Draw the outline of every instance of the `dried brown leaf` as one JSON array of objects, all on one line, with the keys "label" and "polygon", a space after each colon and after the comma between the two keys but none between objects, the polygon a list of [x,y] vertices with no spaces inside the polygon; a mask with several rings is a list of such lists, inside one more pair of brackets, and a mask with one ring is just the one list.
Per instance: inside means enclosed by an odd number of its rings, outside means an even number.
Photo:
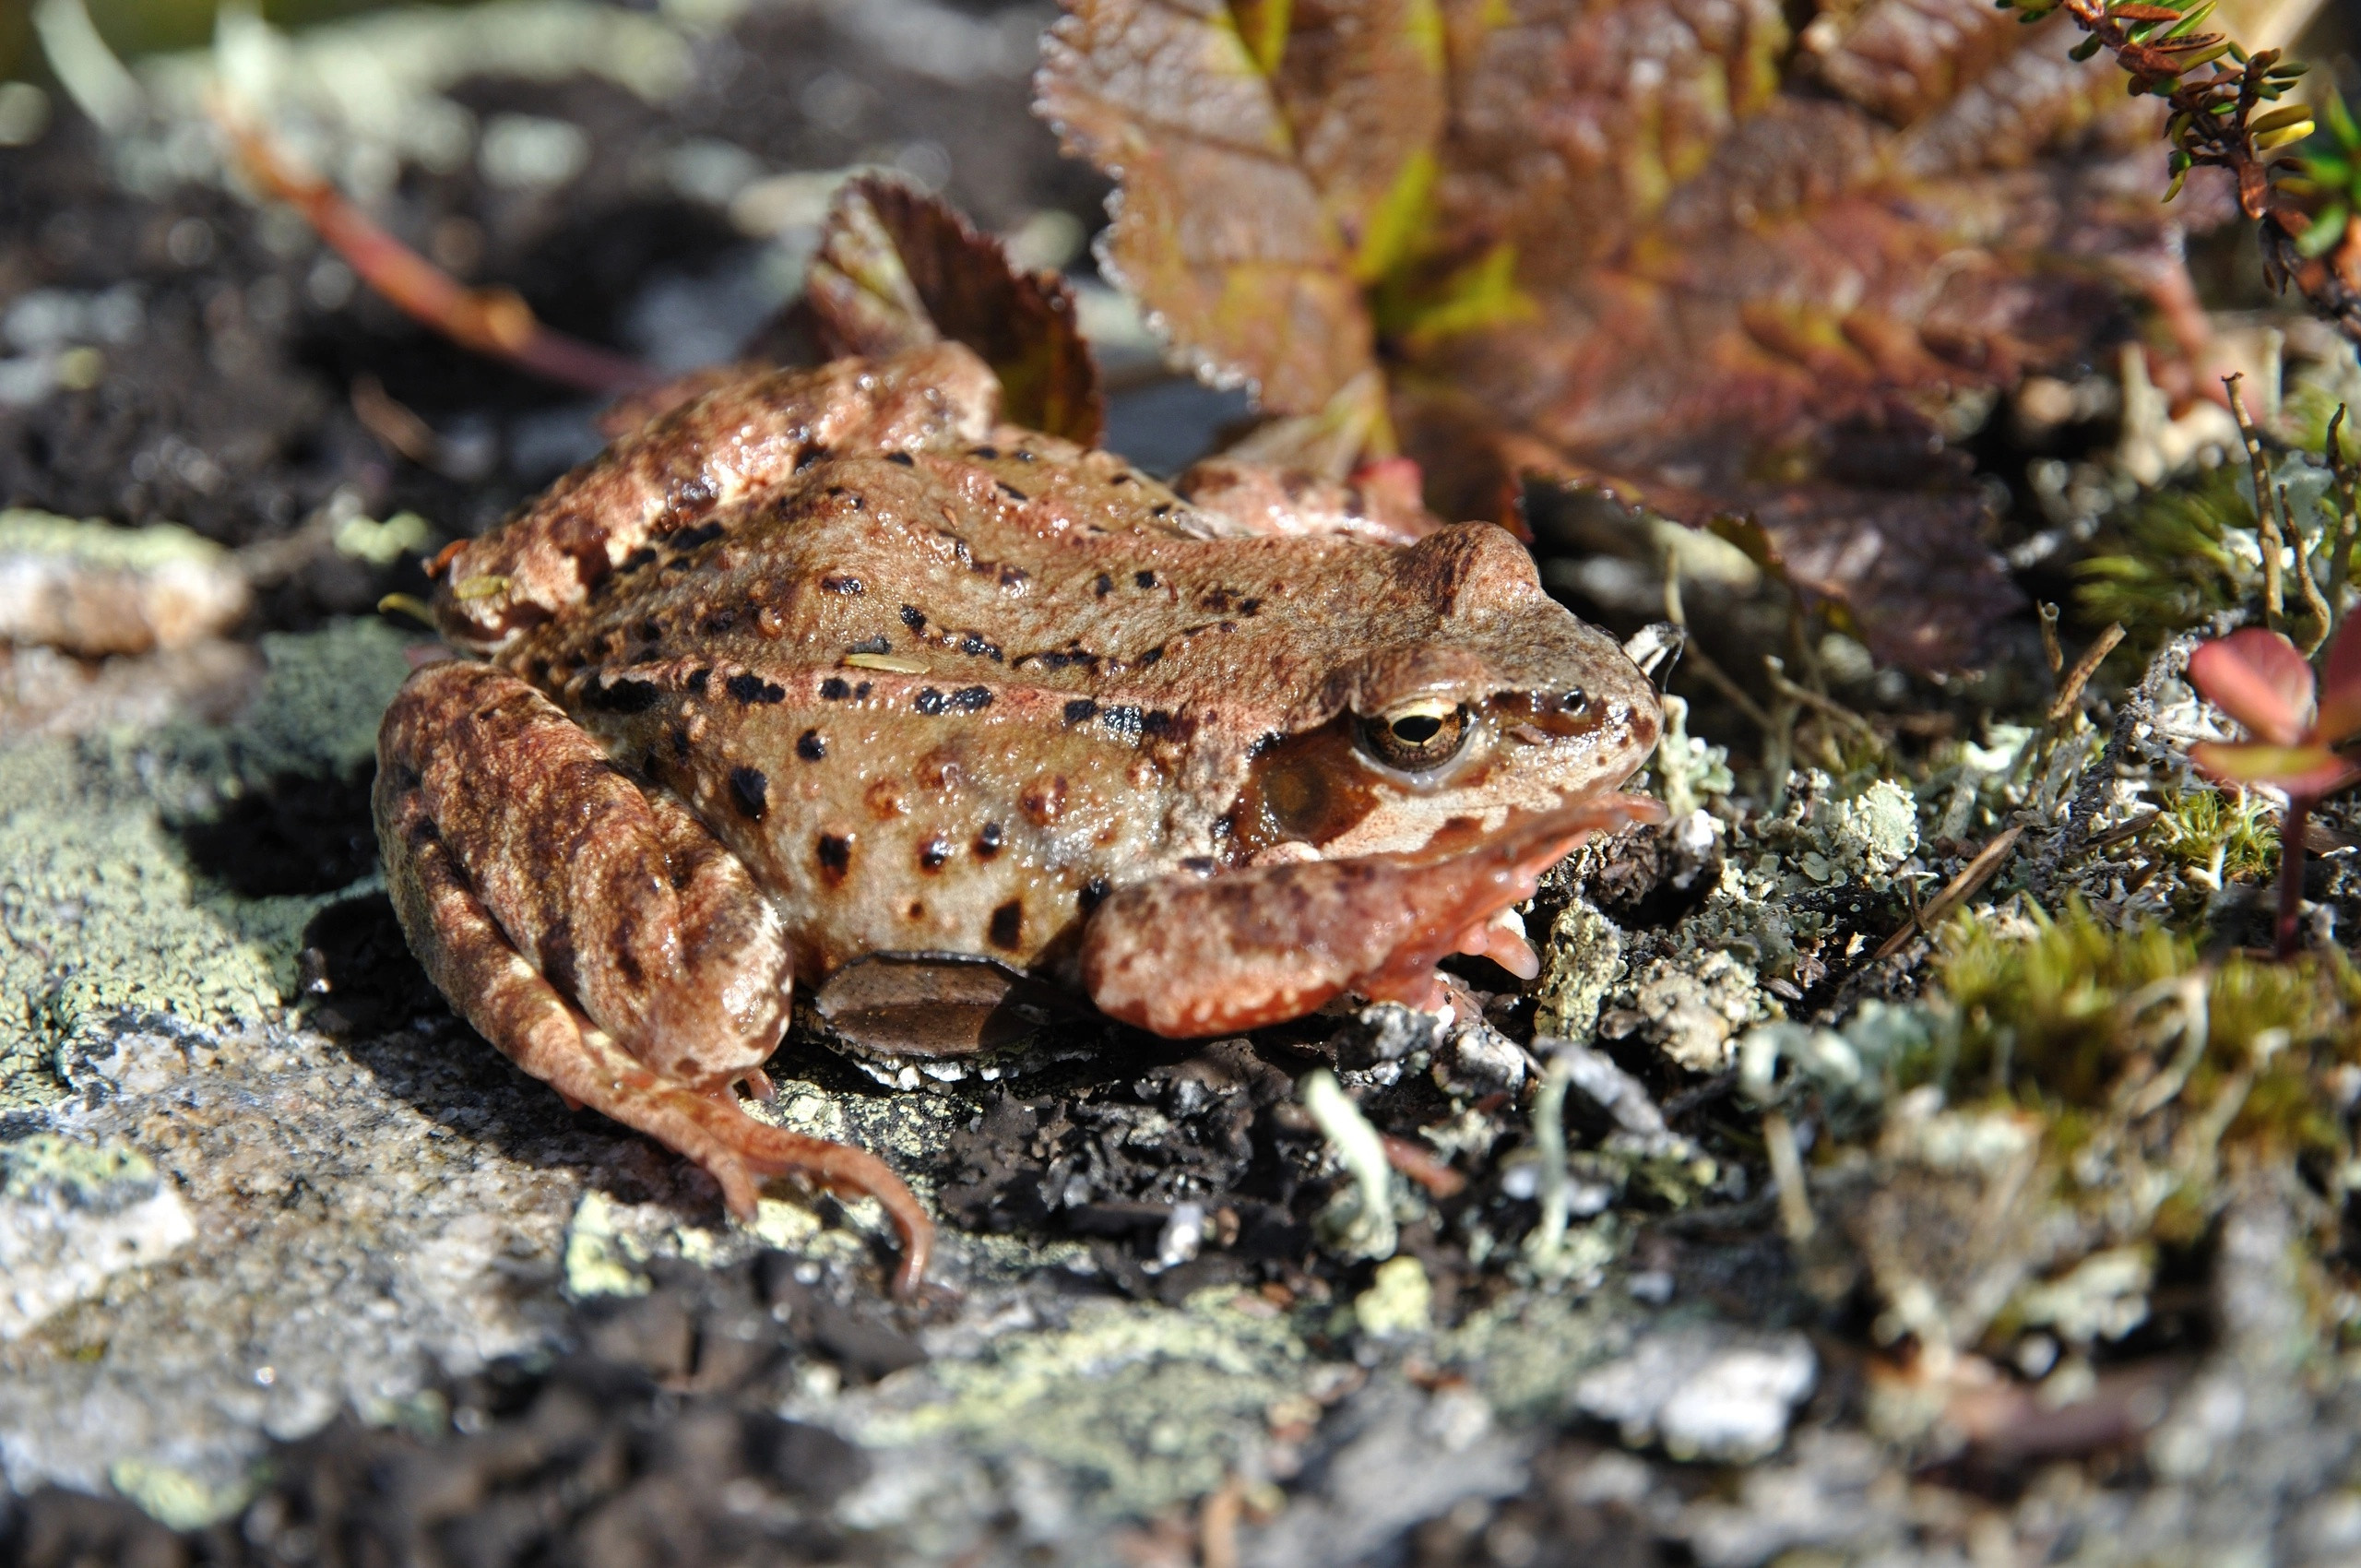
[{"label": "dried brown leaf", "polygon": [[1107,261],[1197,365],[1261,381],[1266,412],[1311,417],[1376,365],[1387,378],[1391,420],[1372,426],[1369,452],[1401,446],[1425,467],[1428,504],[1443,515],[1504,517],[1532,475],[1594,486],[1697,525],[1721,514],[1753,517],[1806,593],[1845,604],[1880,654],[1927,668],[1972,660],[1986,627],[2022,600],[1985,543],[1988,505],[1936,433],[1950,400],[2094,356],[2129,331],[2133,300],[2174,295],[2179,218],[2222,213],[2225,192],[2198,188],[2165,210],[2157,105],[2126,98],[2113,64],[2068,59],[2074,33],[2057,22],[2026,28],[1982,0],[1874,0],[1827,8],[1793,35],[1780,0],[1332,0],[1321,1],[1068,0],[1041,74],[1042,109],[1122,186]]},{"label": "dried brown leaf", "polygon": [[991,366],[1003,385],[1004,418],[1087,445],[1097,442],[1104,423],[1097,369],[1077,326],[1071,290],[1056,274],[1016,272],[998,240],[979,232],[943,202],[890,176],[867,176],[847,183],[831,208],[805,289],[825,353],[884,357],[949,338],[971,348]]},{"label": "dried brown leaf", "polygon": [[1443,37],[1434,0],[1267,0],[1234,10],[1216,0],[1090,0],[1072,6],[1045,42],[1038,109],[1057,126],[1068,148],[1119,174],[1122,196],[1100,251],[1103,270],[1135,294],[1193,370],[1220,385],[1251,384],[1267,412],[1312,415],[1376,362],[1363,286],[1397,255],[1442,125]]}]

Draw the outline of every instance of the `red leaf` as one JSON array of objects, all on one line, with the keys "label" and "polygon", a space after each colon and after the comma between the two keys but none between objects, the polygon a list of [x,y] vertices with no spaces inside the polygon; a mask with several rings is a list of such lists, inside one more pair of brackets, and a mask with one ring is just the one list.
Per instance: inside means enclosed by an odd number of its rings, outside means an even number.
[{"label": "red leaf", "polygon": [[2201,695],[2245,727],[2258,740],[2278,746],[2293,746],[2300,741],[2312,715],[2316,679],[2310,667],[2284,635],[2258,628],[2248,628],[2197,647],[2189,659],[2189,679]]},{"label": "red leaf", "polygon": [[2361,776],[2361,768],[2323,745],[2282,746],[2208,742],[2190,747],[2191,759],[2208,775],[2224,781],[2247,785],[2271,785],[2293,796],[2320,797],[2333,792]]},{"label": "red leaf", "polygon": [[2319,738],[2330,744],[2337,744],[2361,731],[2361,632],[2355,632],[2354,621],[2348,619],[2328,653],[2321,681],[2318,717],[2313,727]]},{"label": "red leaf", "polygon": [[871,175],[848,183],[832,206],[806,285],[822,347],[829,355],[883,357],[949,338],[972,349],[992,367],[1003,388],[1003,414],[1007,420],[1087,445],[1100,438],[1103,416],[1097,370],[1076,322],[1071,291],[1056,274],[1022,274],[1011,266],[999,241],[978,232],[945,203],[891,176]]},{"label": "red leaf", "polygon": [[[1259,377],[1269,411],[1306,414],[1372,368],[1385,374],[1393,434],[1424,471],[1427,503],[1442,516],[1505,517],[1529,476],[1590,485],[1695,525],[1720,514],[1753,517],[1810,593],[1845,604],[1880,654],[1928,668],[1971,663],[1987,629],[2022,601],[1983,539],[1987,508],[1927,416],[1966,389],[2005,389],[2034,366],[2076,362],[2120,324],[2130,294],[2173,274],[2177,222],[2204,208],[2202,190],[2169,211],[2156,203],[2159,105],[2126,100],[2112,62],[2072,63],[2067,18],[2028,29],[1985,0],[1875,0],[1823,6],[1799,39],[1780,0],[1067,0],[1040,77],[1043,111],[1122,187],[1108,260],[1195,362]],[[1370,455],[1392,452],[1373,424]]]}]

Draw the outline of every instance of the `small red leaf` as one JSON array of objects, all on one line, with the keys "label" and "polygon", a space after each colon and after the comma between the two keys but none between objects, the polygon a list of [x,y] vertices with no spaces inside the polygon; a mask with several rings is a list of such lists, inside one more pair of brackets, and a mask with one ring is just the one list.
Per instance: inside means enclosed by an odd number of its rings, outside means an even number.
[{"label": "small red leaf", "polygon": [[2250,743],[2201,742],[2190,748],[2191,759],[2208,775],[2225,782],[2272,785],[2293,796],[2320,797],[2333,792],[2361,775],[2361,768],[2323,745],[2280,746]]},{"label": "small red leaf", "polygon": [[2286,747],[2298,742],[2311,716],[2316,680],[2310,667],[2284,635],[2258,628],[2248,628],[2199,647],[2189,657],[2189,679],[2202,696],[2240,723],[2258,740]]},{"label": "small red leaf", "polygon": [[2319,711],[2314,728],[2319,738],[2332,745],[2361,732],[2361,633],[2355,632],[2349,620],[2329,650],[2320,684]]}]

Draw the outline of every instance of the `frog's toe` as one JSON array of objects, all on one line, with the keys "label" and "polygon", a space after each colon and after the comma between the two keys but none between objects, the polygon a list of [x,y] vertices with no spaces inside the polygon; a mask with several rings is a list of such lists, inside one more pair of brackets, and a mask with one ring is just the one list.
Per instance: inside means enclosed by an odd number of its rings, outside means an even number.
[{"label": "frog's toe", "polygon": [[875,1198],[895,1226],[902,1244],[902,1259],[894,1277],[894,1294],[907,1300],[915,1294],[925,1275],[933,1246],[934,1225],[908,1186],[878,1158],[853,1146],[788,1131],[754,1120],[741,1108],[733,1090],[727,1087],[702,1097],[681,1091],[694,1106],[683,1107],[694,1127],[697,1151],[665,1136],[668,1143],[696,1158],[720,1183],[730,1211],[743,1223],[755,1218],[759,1177],[800,1177],[841,1195]]}]

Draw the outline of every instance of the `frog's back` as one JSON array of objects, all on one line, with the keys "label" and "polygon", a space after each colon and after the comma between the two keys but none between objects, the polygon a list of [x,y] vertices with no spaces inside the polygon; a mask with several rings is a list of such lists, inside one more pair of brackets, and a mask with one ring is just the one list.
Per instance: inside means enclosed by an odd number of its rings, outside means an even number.
[{"label": "frog's back", "polygon": [[[845,457],[810,464],[787,489],[659,540],[603,581],[579,611],[527,633],[501,659],[572,709],[621,766],[679,794],[744,860],[780,906],[808,979],[872,952],[970,952],[1034,967],[1070,946],[1080,921],[1113,885],[1213,860],[1220,804],[1190,786],[1206,747],[1242,754],[1262,718],[1230,703],[1226,744],[1206,732],[1209,715],[1173,692],[1173,588],[1153,566],[1109,567],[1193,543],[1159,525],[1180,504],[1112,458],[988,448],[948,456]],[[1026,493],[1007,474],[1036,479]]]}]

